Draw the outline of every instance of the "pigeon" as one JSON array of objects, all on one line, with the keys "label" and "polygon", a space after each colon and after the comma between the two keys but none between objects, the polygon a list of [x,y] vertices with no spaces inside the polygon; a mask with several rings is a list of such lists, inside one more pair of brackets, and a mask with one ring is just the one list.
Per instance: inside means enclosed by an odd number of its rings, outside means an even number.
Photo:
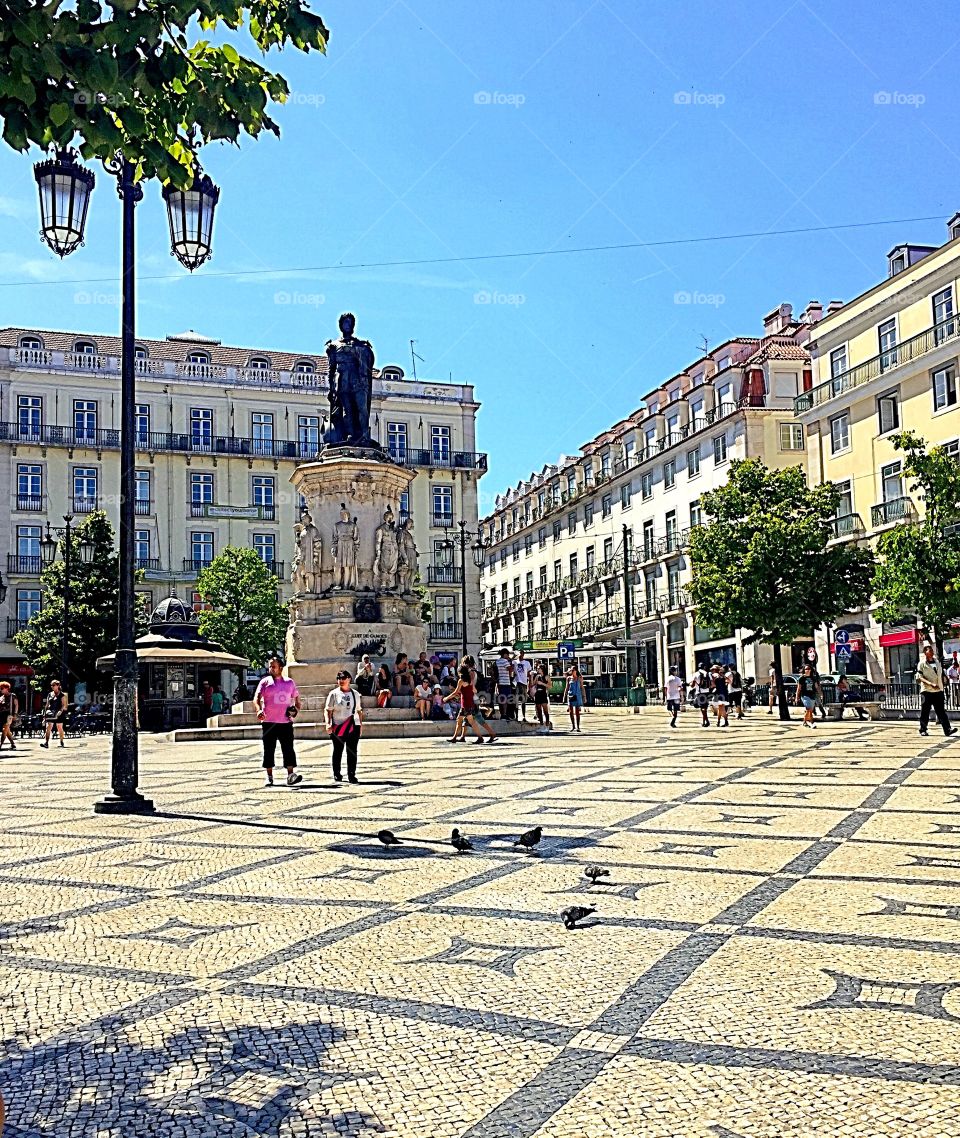
[{"label": "pigeon", "polygon": [[588,865],[584,871],[584,876],[590,880],[591,884],[596,884],[598,878],[610,876],[610,871],[600,866],[594,865]]},{"label": "pigeon", "polygon": [[519,839],[512,844],[515,846],[523,846],[524,848],[531,849],[536,846],[540,842],[542,835],[542,826],[537,826],[532,829],[522,834]]},{"label": "pigeon", "polygon": [[386,847],[402,844],[396,837],[391,830],[384,829],[377,833],[378,840]]},{"label": "pigeon", "polygon": [[473,844],[455,827],[452,831],[450,842],[451,846],[459,853],[463,853],[474,849]]},{"label": "pigeon", "polygon": [[564,909],[560,912],[560,916],[566,929],[571,930],[576,928],[579,921],[596,912],[596,908],[590,907],[576,906],[572,906]]}]

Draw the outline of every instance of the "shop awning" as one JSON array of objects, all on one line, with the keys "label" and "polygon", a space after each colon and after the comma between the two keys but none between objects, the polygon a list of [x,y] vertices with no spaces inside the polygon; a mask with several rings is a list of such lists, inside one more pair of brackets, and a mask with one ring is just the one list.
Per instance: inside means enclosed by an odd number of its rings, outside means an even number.
[{"label": "shop awning", "polygon": [[33,668],[21,661],[0,661],[0,676],[18,676],[31,677],[35,674]]},{"label": "shop awning", "polygon": [[900,631],[883,634],[879,637],[879,643],[881,647],[891,647],[917,644],[920,631],[914,628]]},{"label": "shop awning", "polygon": [[[169,647],[151,646],[137,649],[138,663],[173,664],[196,664],[203,667],[225,667],[232,668],[245,667],[250,663],[246,659],[221,650],[215,651],[203,648],[191,648],[179,645],[173,645]],[[114,665],[114,654],[97,658],[97,669],[106,670]]]}]

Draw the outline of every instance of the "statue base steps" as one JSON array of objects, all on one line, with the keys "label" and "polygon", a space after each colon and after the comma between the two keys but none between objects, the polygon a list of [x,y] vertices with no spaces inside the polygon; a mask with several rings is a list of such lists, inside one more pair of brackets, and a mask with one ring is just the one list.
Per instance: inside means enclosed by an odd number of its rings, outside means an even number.
[{"label": "statue base steps", "polygon": [[[453,722],[422,721],[416,719],[400,721],[365,722],[362,740],[407,739],[443,739],[452,736]],[[200,743],[207,742],[224,743],[259,742],[261,735],[260,725],[251,725],[180,729],[171,733],[169,737],[175,743]],[[502,722],[495,720],[491,725],[498,737],[526,736],[531,737],[542,734],[534,723]],[[322,722],[298,722],[295,729],[297,742],[330,739]],[[468,740],[474,738],[468,728]],[[276,760],[280,766],[280,754]],[[363,752],[361,743],[361,765]]]}]

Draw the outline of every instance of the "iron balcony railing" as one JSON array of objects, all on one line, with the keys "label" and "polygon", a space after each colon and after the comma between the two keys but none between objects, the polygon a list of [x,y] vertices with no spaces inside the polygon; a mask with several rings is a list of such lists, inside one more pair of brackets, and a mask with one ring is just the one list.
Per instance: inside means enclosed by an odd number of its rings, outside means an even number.
[{"label": "iron balcony railing", "polygon": [[430,639],[436,641],[455,641],[462,640],[462,624],[457,622],[431,622],[430,627]]},{"label": "iron balcony railing", "polygon": [[876,528],[897,522],[914,520],[916,516],[911,498],[903,496],[875,505],[871,509],[871,519],[872,527]]},{"label": "iron balcony railing", "polygon": [[23,512],[43,512],[45,508],[45,504],[43,495],[24,495],[18,494],[16,500],[16,510]]},{"label": "iron balcony railing", "polygon": [[948,342],[957,338],[960,321],[953,317],[948,320],[935,325],[862,363],[841,373],[797,396],[794,401],[794,413],[798,416],[848,391],[864,385],[893,368],[915,360]]},{"label": "iron balcony railing", "polygon": [[7,553],[7,572],[12,575],[29,576],[39,576],[43,567],[41,555],[22,555]]},{"label": "iron balcony railing", "polygon": [[209,567],[212,562],[212,557],[203,559],[197,559],[183,558],[183,573],[199,573]]},{"label": "iron balcony railing", "polygon": [[835,518],[832,523],[833,536],[838,539],[857,536],[865,534],[865,527],[858,513],[849,513]]},{"label": "iron balcony railing", "polygon": [[279,580],[284,580],[285,562],[280,560],[266,560],[266,564],[272,574]]},{"label": "iron balcony railing", "polygon": [[462,580],[462,575],[460,566],[447,565],[430,565],[428,568],[428,584],[460,584]]},{"label": "iron balcony railing", "polygon": [[439,528],[449,528],[453,526],[453,514],[439,513],[434,512],[432,516],[432,526]]},{"label": "iron balcony railing", "polygon": [[139,557],[135,559],[135,568],[139,570],[150,570],[157,571],[161,569],[160,557]]},{"label": "iron balcony railing", "polygon": [[72,497],[72,509],[74,514],[91,513],[99,509],[99,497],[92,495],[81,495]]},{"label": "iron balcony railing", "polygon": [[18,633],[24,630],[29,622],[29,619],[22,619],[14,617],[7,617],[7,639],[10,640]]},{"label": "iron balcony railing", "polygon": [[148,499],[137,498],[135,501],[135,514],[141,516],[150,516],[154,511],[154,505],[152,501]]}]

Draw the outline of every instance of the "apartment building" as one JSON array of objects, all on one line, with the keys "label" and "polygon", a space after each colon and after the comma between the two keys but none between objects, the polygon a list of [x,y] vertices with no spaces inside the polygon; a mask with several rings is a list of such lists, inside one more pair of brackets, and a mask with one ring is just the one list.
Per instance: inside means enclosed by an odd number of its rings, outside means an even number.
[{"label": "apartment building", "polygon": [[806,344],[823,308],[813,301],[802,316],[795,319],[790,304],[782,304],[764,319],[763,336],[734,338],[709,351],[648,393],[637,411],[584,445],[577,455],[564,456],[497,497],[494,512],[480,522],[485,538],[492,542],[482,576],[484,646],[525,642],[549,655],[558,639],[579,638],[597,673],[626,673],[626,651],[615,648],[629,621],[631,637],[639,640],[635,665],[651,684],[659,684],[671,664],[688,676],[701,661],[737,662],[745,673],[765,676],[772,649],[743,643],[746,631],[726,638],[698,624],[688,589],[691,575],[687,549],[690,530],[702,523],[701,494],[725,483],[732,459],[758,456],[772,466],[804,464],[805,438],[793,415],[794,399],[812,382]]},{"label": "apartment building", "polygon": [[[900,429],[915,429],[929,444],[942,444],[960,457],[960,377],[960,328],[957,317],[957,298],[960,285],[960,213],[948,221],[948,240],[941,246],[902,244],[889,251],[886,279],[829,314],[817,325],[810,346],[813,362],[813,386],[795,399],[795,424],[805,434],[810,479],[832,481],[841,487],[844,503],[835,524],[837,540],[873,540],[889,526],[922,516],[923,505],[904,480],[901,458],[890,439]],[[851,673],[865,673],[874,679],[912,678],[918,656],[916,619],[908,612],[892,626],[877,622],[870,611],[850,614],[841,626],[840,658]],[[818,649],[836,664],[837,650],[834,636],[818,633]]]},{"label": "apartment building", "polygon": [[[196,574],[227,545],[253,548],[273,570],[282,596],[289,596],[294,524],[301,506],[288,481],[296,464],[315,457],[328,413],[326,355],[233,347],[191,331],[137,344],[136,446],[138,455],[136,557],[145,579],[141,587],[151,606],[172,593],[196,605]],[[47,525],[103,507],[117,524],[119,460],[119,338],[74,332],[0,328],[0,498],[10,503],[8,522],[0,528],[0,561],[7,590],[0,658],[12,662],[21,657],[11,638],[42,605],[40,541]],[[476,402],[472,385],[408,379],[400,367],[388,364],[375,373],[371,429],[394,459],[417,472],[400,510],[412,516],[423,580],[433,599],[430,650],[459,649],[465,619],[470,644],[479,645],[479,611],[461,612],[460,560],[445,544],[458,520],[477,528],[477,482],[486,470],[486,455],[476,451]],[[467,558],[468,598],[477,596],[477,570]]]}]

